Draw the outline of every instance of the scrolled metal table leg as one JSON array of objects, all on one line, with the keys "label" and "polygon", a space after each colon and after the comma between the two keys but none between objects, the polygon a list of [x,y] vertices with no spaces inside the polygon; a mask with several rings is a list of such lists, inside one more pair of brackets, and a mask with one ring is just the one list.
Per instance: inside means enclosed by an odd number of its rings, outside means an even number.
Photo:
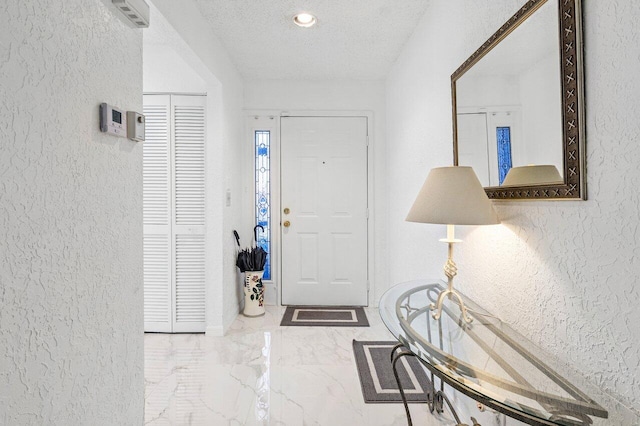
[{"label": "scrolled metal table leg", "polygon": [[403,343],[399,343],[393,347],[391,351],[390,357],[390,361],[393,362],[394,355],[397,350],[398,349],[404,347],[404,345]]},{"label": "scrolled metal table leg", "polygon": [[[430,380],[430,385],[431,389],[427,396],[427,401],[431,414],[435,411],[439,414],[444,413],[444,405],[446,404],[451,412],[457,424],[462,424],[458,415],[446,394],[441,390],[436,391],[432,373],[432,380]],[[401,395],[407,417],[408,425],[412,426],[412,421],[407,400],[397,371],[397,362],[404,356],[411,356],[415,357],[416,355],[407,349],[401,342],[393,348],[391,352],[391,356],[392,368],[397,385]],[[475,426],[479,426],[476,420],[472,417]],[[396,351],[401,348],[405,348],[405,349],[399,352]]]},{"label": "scrolled metal table leg", "polygon": [[438,414],[442,414],[444,411],[444,402],[443,393],[440,391],[435,391],[435,387],[433,386],[432,388],[434,393],[433,393],[431,401],[430,408],[430,409],[433,414],[434,409]]},{"label": "scrolled metal table leg", "polygon": [[[398,374],[396,365],[399,359],[404,356],[415,356],[412,352],[404,350],[398,353],[396,351],[398,347],[397,345],[392,352],[392,368],[401,396],[404,406],[409,426],[412,426],[412,421],[407,400]],[[405,345],[399,345],[402,347]]]},{"label": "scrolled metal table leg", "polygon": [[[446,403],[454,417],[455,420],[457,424],[461,424],[460,418],[459,417],[452,404],[444,392],[440,391],[438,391],[438,393],[442,399]],[[443,406],[441,412],[445,411]]]}]

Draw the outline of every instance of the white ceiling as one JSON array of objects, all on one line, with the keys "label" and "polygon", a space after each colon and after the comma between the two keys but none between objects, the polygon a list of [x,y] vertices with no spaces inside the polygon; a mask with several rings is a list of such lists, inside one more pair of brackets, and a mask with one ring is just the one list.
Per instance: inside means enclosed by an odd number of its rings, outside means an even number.
[{"label": "white ceiling", "polygon": [[[384,79],[399,54],[402,47],[412,33],[430,0],[195,0],[203,15],[226,48],[242,76],[249,79]],[[303,11],[316,15],[318,22],[313,28],[298,28],[292,21],[293,15]]]}]

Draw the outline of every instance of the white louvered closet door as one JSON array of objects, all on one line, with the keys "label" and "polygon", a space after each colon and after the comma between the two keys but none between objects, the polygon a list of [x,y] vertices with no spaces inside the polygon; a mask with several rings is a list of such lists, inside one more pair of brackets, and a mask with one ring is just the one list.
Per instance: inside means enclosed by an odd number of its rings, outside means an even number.
[{"label": "white louvered closet door", "polygon": [[154,332],[172,332],[171,279],[171,205],[170,201],[171,189],[170,153],[171,151],[170,96],[166,95],[159,96],[145,96],[143,109],[146,120],[146,139],[143,143],[143,204],[144,240],[143,248],[144,256],[144,323],[145,331]]},{"label": "white louvered closet door", "polygon": [[205,169],[205,118],[206,98],[201,96],[172,96],[173,146],[173,217],[174,265],[173,332],[188,332],[205,331]]},{"label": "white louvered closet door", "polygon": [[201,332],[205,330],[205,172],[205,118],[206,98],[202,96],[168,95],[145,95],[144,100],[147,139],[144,143],[144,269],[145,331],[156,332]]}]

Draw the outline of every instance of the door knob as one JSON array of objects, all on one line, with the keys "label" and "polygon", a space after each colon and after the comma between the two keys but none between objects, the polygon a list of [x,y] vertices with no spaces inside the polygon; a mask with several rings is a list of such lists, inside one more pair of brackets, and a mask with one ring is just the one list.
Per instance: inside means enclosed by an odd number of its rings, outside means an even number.
[{"label": "door knob", "polygon": [[290,227],[291,224],[290,221],[284,221],[283,226],[287,228]]},{"label": "door knob", "polygon": [[288,208],[284,208],[284,214],[288,214],[290,213],[290,209]]}]

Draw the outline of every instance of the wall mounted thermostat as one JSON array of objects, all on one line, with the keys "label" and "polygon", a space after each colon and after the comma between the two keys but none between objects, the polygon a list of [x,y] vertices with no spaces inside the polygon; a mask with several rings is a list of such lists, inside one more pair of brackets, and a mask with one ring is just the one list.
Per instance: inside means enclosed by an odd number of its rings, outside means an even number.
[{"label": "wall mounted thermostat", "polygon": [[127,118],[125,113],[121,110],[105,103],[101,103],[100,106],[100,131],[121,137],[127,137],[127,124],[126,122]]},{"label": "wall mounted thermostat", "polygon": [[145,116],[136,112],[132,111],[127,111],[127,134],[128,138],[137,142],[145,141]]}]

